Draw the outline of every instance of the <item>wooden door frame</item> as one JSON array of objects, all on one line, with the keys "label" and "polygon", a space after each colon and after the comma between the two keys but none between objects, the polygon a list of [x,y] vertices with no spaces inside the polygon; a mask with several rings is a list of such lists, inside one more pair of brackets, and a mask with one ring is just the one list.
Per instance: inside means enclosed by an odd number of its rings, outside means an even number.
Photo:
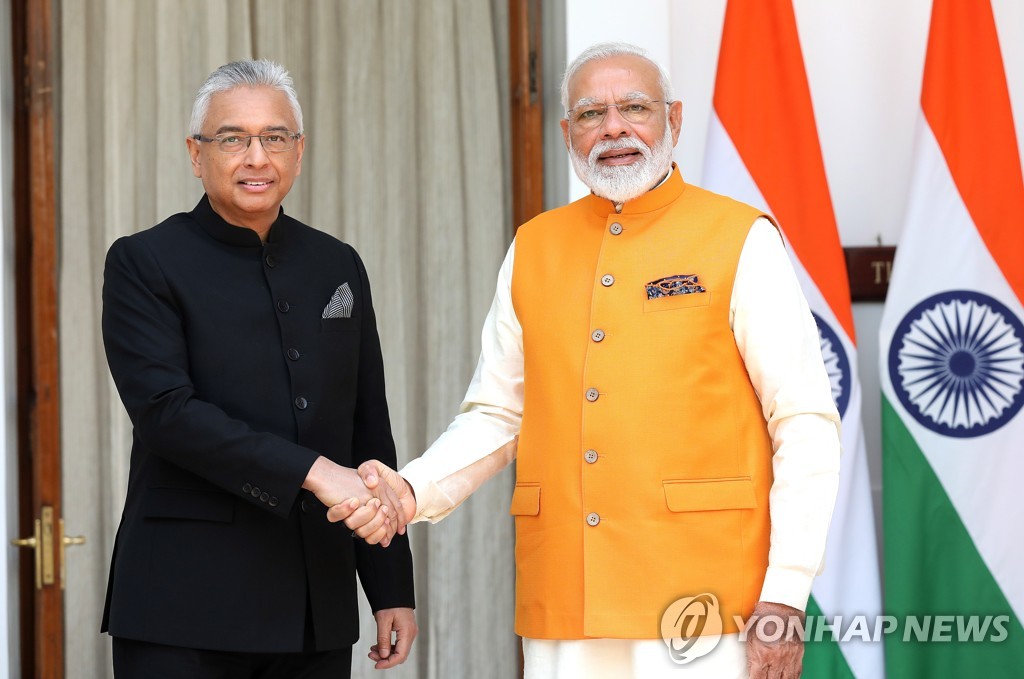
[{"label": "wooden door frame", "polygon": [[[57,225],[55,112],[58,62],[54,42],[56,31],[56,3],[51,0],[11,0],[11,20],[14,77],[13,154],[17,383],[19,526],[22,536],[32,535],[43,506],[51,507],[58,528],[62,514],[60,438],[60,396],[57,291]],[[19,561],[21,653],[22,676],[53,678],[64,676],[64,613],[62,547],[63,531],[58,529],[52,534],[55,582],[37,589],[33,550],[23,548]]]},{"label": "wooden door frame", "polygon": [[542,13],[540,0],[509,0],[508,14],[509,20],[510,107],[511,135],[513,230],[538,214],[544,209],[543,143],[542,34]]}]

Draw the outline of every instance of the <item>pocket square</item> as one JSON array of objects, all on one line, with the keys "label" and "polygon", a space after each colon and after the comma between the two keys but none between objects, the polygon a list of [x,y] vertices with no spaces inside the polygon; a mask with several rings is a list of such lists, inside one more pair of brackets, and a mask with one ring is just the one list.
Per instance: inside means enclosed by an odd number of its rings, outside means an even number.
[{"label": "pocket square", "polygon": [[647,283],[646,286],[647,300],[663,297],[706,292],[705,288],[698,284],[698,274],[681,274],[661,278]]},{"label": "pocket square", "polygon": [[354,303],[354,297],[347,282],[339,286],[324,309],[322,315],[322,319],[341,318],[347,318],[351,317]]}]

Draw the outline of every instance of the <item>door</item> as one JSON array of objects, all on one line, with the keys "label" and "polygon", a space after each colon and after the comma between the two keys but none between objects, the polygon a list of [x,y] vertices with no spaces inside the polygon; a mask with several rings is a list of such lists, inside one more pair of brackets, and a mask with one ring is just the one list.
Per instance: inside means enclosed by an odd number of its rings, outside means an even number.
[{"label": "door", "polygon": [[21,657],[22,677],[64,677],[64,653],[63,592],[66,546],[84,543],[84,538],[64,536],[62,513],[57,311],[56,222],[56,188],[54,118],[55,67],[53,5],[49,0],[12,0],[12,43],[14,51],[14,179],[15,271],[18,431],[19,537],[12,542],[23,551],[19,560]]}]

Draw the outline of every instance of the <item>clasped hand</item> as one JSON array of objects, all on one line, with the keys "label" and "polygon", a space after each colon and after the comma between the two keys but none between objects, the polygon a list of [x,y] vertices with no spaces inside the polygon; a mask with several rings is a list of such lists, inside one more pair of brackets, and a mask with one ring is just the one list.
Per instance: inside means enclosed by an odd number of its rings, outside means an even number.
[{"label": "clasped hand", "polygon": [[332,522],[343,521],[353,533],[370,544],[380,544],[386,548],[396,533],[404,535],[406,525],[414,516],[416,509],[416,500],[410,485],[394,470],[377,460],[370,460],[359,466],[357,473],[363,488],[353,496],[330,507],[327,514],[328,520]]},{"label": "clasped hand", "polygon": [[393,470],[379,461],[372,460],[361,465],[358,471],[339,465],[324,457],[320,457],[313,464],[302,487],[313,492],[319,501],[329,508],[328,519],[333,522],[344,520],[353,533],[370,543],[388,546],[396,533],[404,535],[406,525],[415,512],[415,498],[408,484]]}]

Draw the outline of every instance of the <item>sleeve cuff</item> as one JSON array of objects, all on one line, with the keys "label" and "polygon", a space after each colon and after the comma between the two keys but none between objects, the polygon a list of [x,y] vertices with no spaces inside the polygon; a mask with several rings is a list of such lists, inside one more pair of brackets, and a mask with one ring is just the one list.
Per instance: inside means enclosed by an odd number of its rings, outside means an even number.
[{"label": "sleeve cuff", "polygon": [[783,604],[804,611],[810,595],[813,580],[813,576],[792,569],[768,566],[760,597],[761,601]]},{"label": "sleeve cuff", "polygon": [[412,487],[416,497],[416,512],[410,523],[415,523],[426,520],[434,524],[444,518],[455,509],[456,503],[440,488],[436,482],[417,472],[421,467],[415,460],[401,470],[400,474]]}]

